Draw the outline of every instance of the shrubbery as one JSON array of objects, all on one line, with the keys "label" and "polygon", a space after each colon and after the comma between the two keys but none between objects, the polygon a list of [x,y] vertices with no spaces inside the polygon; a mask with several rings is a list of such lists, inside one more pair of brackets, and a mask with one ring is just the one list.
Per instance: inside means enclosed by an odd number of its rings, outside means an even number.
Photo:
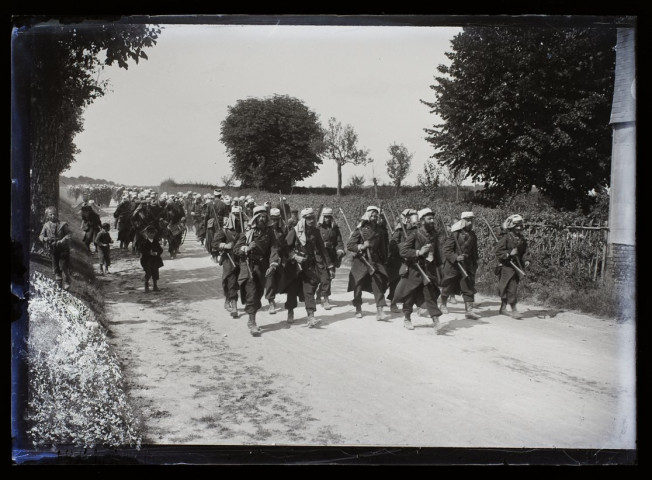
[{"label": "shrubbery", "polygon": [[67,292],[56,287],[53,281],[34,271],[31,277],[31,294],[29,306],[30,334],[28,341],[29,397],[27,419],[30,425],[27,434],[36,447],[71,445],[90,448],[97,446],[134,446],[139,449],[142,440],[137,419],[132,412],[127,401],[121,371],[116,358],[106,340],[105,331],[97,322],[94,314],[84,303]]}]

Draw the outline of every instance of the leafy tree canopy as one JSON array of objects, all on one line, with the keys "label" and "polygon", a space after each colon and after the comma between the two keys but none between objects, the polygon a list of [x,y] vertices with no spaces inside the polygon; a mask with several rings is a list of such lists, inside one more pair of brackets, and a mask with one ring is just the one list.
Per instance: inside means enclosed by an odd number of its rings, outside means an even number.
[{"label": "leafy tree canopy", "polygon": [[475,26],[466,28],[452,40],[452,51],[446,54],[452,64],[438,66],[437,84],[430,86],[437,96],[434,102],[421,101],[444,121],[426,130],[428,140],[435,149],[438,162],[454,170],[466,169],[473,180],[485,182],[486,193],[496,196],[512,195],[529,191],[533,185],[553,199],[557,207],[573,209],[591,203],[588,191],[609,185],[612,135],[609,120],[614,81],[616,30],[609,26],[594,28],[556,28],[508,26]]},{"label": "leafy tree canopy", "polygon": [[221,124],[221,141],[226,147],[235,176],[242,181],[242,186],[259,188],[271,191],[289,191],[294,183],[314,174],[322,162],[320,155],[323,150],[323,133],[316,114],[310,110],[299,100],[286,95],[275,95],[265,99],[251,98],[237,101],[235,105],[228,108],[228,114]]}]

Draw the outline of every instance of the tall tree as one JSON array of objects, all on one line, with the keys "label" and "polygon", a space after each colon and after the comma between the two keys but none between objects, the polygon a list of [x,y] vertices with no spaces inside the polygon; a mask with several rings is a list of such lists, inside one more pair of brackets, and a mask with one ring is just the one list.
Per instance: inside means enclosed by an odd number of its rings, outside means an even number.
[{"label": "tall tree", "polygon": [[430,86],[436,97],[434,102],[421,101],[444,121],[425,131],[436,152],[433,156],[442,164],[454,169],[467,169],[472,179],[484,182],[488,192],[497,195],[511,195],[529,191],[533,185],[553,199],[558,207],[574,208],[587,202],[589,190],[608,184],[610,175],[611,139],[609,119],[614,78],[616,31],[610,26],[595,28],[571,28],[504,26],[465,27],[451,42],[453,50],[445,55],[451,60],[450,66],[439,65],[437,70],[445,76],[436,77],[437,84]]},{"label": "tall tree", "polygon": [[348,163],[354,165],[365,165],[372,161],[369,157],[369,150],[358,148],[358,136],[352,126],[348,124],[344,126],[333,117],[328,120],[328,128],[325,133],[325,155],[330,159],[336,162],[338,179],[337,188],[337,195],[341,197],[342,185],[342,166]]},{"label": "tall tree", "polygon": [[386,163],[387,168],[387,172],[395,187],[397,196],[399,192],[401,184],[406,177],[410,170],[413,154],[409,153],[407,148],[403,144],[399,145],[394,143],[388,147],[388,151],[391,157]]},{"label": "tall tree", "polygon": [[96,99],[104,95],[110,82],[98,80],[98,75],[103,66],[117,63],[119,67],[127,69],[130,59],[137,63],[142,59],[148,59],[143,49],[153,46],[161,31],[157,26],[141,24],[84,22],[66,24],[55,22],[43,24],[29,25],[14,30],[13,49],[30,55],[29,87],[31,99],[28,115],[29,119],[30,153],[30,225],[32,241],[36,238],[44,210],[49,205],[57,205],[59,198],[59,175],[73,163],[78,150],[74,143],[75,135],[83,130],[83,110]]},{"label": "tall tree", "polygon": [[294,183],[314,174],[322,162],[320,155],[323,150],[323,132],[317,116],[298,99],[285,95],[275,95],[264,99],[250,98],[243,100],[238,100],[234,106],[229,106],[227,116],[221,123],[221,141],[225,145],[235,174],[245,187],[254,187],[276,192],[280,190],[288,193]]}]

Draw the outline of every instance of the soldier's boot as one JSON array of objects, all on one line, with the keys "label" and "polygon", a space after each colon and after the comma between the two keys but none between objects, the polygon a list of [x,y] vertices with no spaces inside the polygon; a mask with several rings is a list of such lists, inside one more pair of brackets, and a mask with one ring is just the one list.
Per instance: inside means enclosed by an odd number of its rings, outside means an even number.
[{"label": "soldier's boot", "polygon": [[439,332],[441,328],[441,324],[439,320],[439,316],[433,315],[431,317],[433,324],[433,328],[434,328],[436,333],[438,333]]},{"label": "soldier's boot", "polygon": [[441,298],[441,302],[440,309],[442,312],[442,314],[448,314],[449,312],[447,305],[449,298],[448,296],[443,296],[442,294]]},{"label": "soldier's boot", "polygon": [[287,312],[288,312],[286,321],[288,325],[291,325],[293,322],[294,324],[294,313],[293,309],[288,309]]},{"label": "soldier's boot", "polygon": [[401,313],[401,311],[396,303],[392,302],[390,305],[390,309],[391,313]]},{"label": "soldier's boot", "polygon": [[322,304],[324,309],[326,310],[330,310],[332,307],[329,302],[329,298],[328,296],[324,296],[323,304]]},{"label": "soldier's boot", "polygon": [[153,286],[152,290],[155,292],[161,291],[160,290],[157,285],[157,280],[153,280]]},{"label": "soldier's boot", "polygon": [[456,304],[458,303],[456,298],[455,295],[453,295],[447,300],[451,303],[449,304]]},{"label": "soldier's boot", "polygon": [[308,314],[308,326],[309,328],[313,328],[317,326],[317,322],[314,317],[314,311],[309,311]]},{"label": "soldier's boot", "polygon": [[148,293],[150,290],[149,285],[149,281],[145,281],[145,290],[144,288],[145,293]]},{"label": "soldier's boot", "polygon": [[252,336],[259,336],[261,332],[260,328],[257,325],[255,319],[255,314],[249,314],[249,319],[247,325]]},{"label": "soldier's boot", "polygon": [[523,317],[523,315],[517,310],[516,303],[512,303],[510,306],[511,308],[511,312],[508,314],[513,318],[518,319],[522,319]]},{"label": "soldier's boot", "polygon": [[315,300],[316,304],[320,304],[322,303],[322,299],[321,294],[317,294],[315,298]]},{"label": "soldier's boot", "polygon": [[274,300],[272,299],[270,300],[269,301],[269,308],[268,312],[271,314],[275,314],[276,312],[276,305]]},{"label": "soldier's boot", "polygon": [[411,321],[411,318],[410,313],[405,313],[404,316],[404,327],[409,330],[414,330],[414,327]]},{"label": "soldier's boot", "polygon": [[466,318],[474,320],[477,320],[481,318],[474,310],[474,306],[473,302],[465,302],[465,311],[466,309],[465,318]]},{"label": "soldier's boot", "polygon": [[509,315],[509,314],[506,309],[507,308],[507,304],[506,300],[502,300],[501,298],[501,305],[499,310],[499,314],[505,315]]},{"label": "soldier's boot", "polygon": [[229,312],[233,311],[232,310],[231,301],[227,298],[225,298],[224,303],[224,308]]},{"label": "soldier's boot", "polygon": [[355,313],[356,318],[362,318],[363,315],[362,312],[361,306],[357,306],[356,309],[356,315]]},{"label": "soldier's boot", "polygon": [[427,309],[423,308],[419,308],[417,312],[418,315],[424,317],[428,316],[427,311]]},{"label": "soldier's boot", "polygon": [[238,298],[237,300],[237,298],[231,301],[232,308],[231,315],[234,318],[238,318],[239,314],[237,307]]},{"label": "soldier's boot", "polygon": [[100,264],[100,274],[103,275],[104,275],[104,268],[102,264]]},{"label": "soldier's boot", "polygon": [[379,321],[383,321],[387,318],[382,306],[378,306],[380,307],[377,307],[377,314],[376,319]]}]

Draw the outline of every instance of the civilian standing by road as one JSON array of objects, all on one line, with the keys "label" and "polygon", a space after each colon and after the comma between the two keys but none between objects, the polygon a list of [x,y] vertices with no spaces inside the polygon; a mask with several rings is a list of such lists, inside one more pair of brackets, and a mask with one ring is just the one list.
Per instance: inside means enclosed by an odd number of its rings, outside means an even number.
[{"label": "civilian standing by road", "polygon": [[105,222],[102,226],[102,230],[96,235],[95,242],[96,248],[99,254],[99,259],[100,273],[103,275],[109,272],[109,266],[111,265],[110,252],[110,246],[113,242],[109,232],[110,228],[110,224]]},{"label": "civilian standing by road", "polygon": [[46,220],[39,235],[39,239],[51,256],[53,273],[54,273],[56,282],[59,287],[68,290],[71,285],[70,262],[70,241],[72,234],[70,229],[67,223],[58,221],[57,209],[52,206],[45,209]]}]

